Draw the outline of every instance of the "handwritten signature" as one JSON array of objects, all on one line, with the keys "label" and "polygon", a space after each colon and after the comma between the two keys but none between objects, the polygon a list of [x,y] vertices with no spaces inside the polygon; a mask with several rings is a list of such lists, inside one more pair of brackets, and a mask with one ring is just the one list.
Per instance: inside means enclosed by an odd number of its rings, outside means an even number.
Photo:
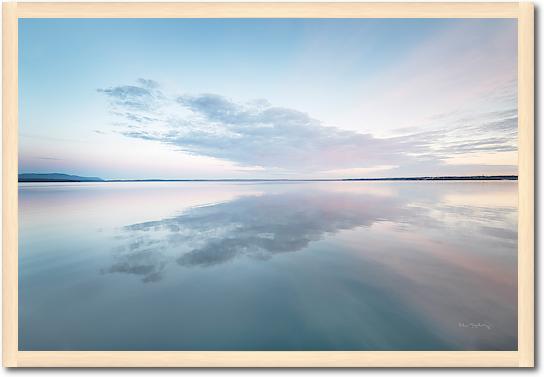
[{"label": "handwritten signature", "polygon": [[479,323],[469,323],[459,322],[458,325],[459,327],[466,328],[474,328],[472,329],[481,328],[486,328],[487,330],[491,330],[492,326],[490,324],[478,322]]}]

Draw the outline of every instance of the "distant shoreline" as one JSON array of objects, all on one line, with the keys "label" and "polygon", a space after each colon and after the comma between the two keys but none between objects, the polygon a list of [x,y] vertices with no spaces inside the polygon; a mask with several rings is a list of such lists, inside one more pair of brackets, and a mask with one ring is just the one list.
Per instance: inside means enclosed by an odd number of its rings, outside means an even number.
[{"label": "distant shoreline", "polygon": [[18,182],[22,183],[57,182],[61,183],[74,182],[103,182],[107,183],[112,182],[338,182],[361,181],[518,181],[518,175],[494,175],[492,176],[464,176],[410,177],[376,178],[350,178],[328,179],[117,179],[107,180],[81,177],[67,178],[28,177],[23,177],[19,176]]}]

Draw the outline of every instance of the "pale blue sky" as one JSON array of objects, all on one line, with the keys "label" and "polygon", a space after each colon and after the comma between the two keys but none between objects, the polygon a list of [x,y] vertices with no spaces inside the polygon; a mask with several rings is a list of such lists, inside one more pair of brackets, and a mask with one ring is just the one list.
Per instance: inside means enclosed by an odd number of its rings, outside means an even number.
[{"label": "pale blue sky", "polygon": [[516,172],[516,124],[517,120],[516,59],[516,20],[432,20],[354,19],[350,20],[162,19],[24,19],[19,21],[20,172],[55,172],[111,178],[236,178],[398,176],[470,174],[511,174]]}]

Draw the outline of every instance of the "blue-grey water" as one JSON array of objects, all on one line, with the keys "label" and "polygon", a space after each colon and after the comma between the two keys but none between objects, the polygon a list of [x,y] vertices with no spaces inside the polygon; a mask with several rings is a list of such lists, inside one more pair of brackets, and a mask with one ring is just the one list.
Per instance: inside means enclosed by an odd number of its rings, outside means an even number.
[{"label": "blue-grey water", "polygon": [[19,185],[19,350],[517,350],[517,182],[336,182],[230,183],[208,182],[125,183],[25,183]]}]

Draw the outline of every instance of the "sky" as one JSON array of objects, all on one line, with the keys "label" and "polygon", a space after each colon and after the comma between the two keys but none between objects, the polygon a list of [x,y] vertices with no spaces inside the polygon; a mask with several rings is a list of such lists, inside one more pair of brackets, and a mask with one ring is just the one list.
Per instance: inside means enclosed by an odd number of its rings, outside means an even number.
[{"label": "sky", "polygon": [[109,179],[334,178],[517,174],[517,21],[513,19],[19,19],[19,173],[65,173]]}]

